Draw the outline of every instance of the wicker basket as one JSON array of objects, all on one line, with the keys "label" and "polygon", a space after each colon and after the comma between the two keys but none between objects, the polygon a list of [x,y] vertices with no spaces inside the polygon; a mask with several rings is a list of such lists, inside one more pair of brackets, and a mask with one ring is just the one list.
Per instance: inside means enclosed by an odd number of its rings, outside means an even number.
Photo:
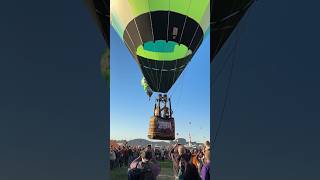
[{"label": "wicker basket", "polygon": [[168,140],[174,140],[175,138],[175,127],[174,118],[165,119],[160,117],[156,117],[154,116],[150,118],[150,122],[149,126],[148,137],[149,139]]}]

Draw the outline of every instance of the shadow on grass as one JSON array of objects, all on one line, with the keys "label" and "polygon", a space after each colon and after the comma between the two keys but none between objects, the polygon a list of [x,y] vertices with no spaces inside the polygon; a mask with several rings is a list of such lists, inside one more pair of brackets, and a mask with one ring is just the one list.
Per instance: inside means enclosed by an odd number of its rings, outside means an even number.
[{"label": "shadow on grass", "polygon": [[[168,160],[164,161],[160,161],[161,170],[160,174],[157,179],[162,180],[169,180],[173,179],[173,173],[172,166],[172,162]],[[117,168],[111,171],[111,180],[127,180],[128,177],[127,176],[128,169],[125,167],[123,168]]]}]

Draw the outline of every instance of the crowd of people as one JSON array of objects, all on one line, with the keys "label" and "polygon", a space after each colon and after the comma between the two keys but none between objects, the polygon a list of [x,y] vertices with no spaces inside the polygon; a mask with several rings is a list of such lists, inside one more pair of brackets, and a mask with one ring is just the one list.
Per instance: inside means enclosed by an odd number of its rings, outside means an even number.
[{"label": "crowd of people", "polygon": [[156,180],[157,176],[159,175],[161,170],[159,161],[170,159],[173,163],[173,174],[175,180],[210,180],[210,144],[207,140],[201,147],[197,148],[190,148],[178,143],[170,147],[160,148],[152,148],[150,144],[146,147],[134,146],[128,146],[110,147],[110,166],[111,170],[121,167],[128,167],[128,180],[133,180],[137,179],[142,180]]},{"label": "crowd of people", "polygon": [[[115,147],[111,146],[110,149],[110,169],[112,170],[116,168],[127,167],[131,164],[131,162],[139,157],[144,149],[146,148],[139,146],[134,146],[122,145],[124,146],[119,146]],[[154,159],[159,161],[163,161],[169,159],[169,149],[167,148],[153,148],[152,150],[150,145],[148,146],[152,152]]]},{"label": "crowd of people", "polygon": [[195,149],[187,149],[184,145],[178,144],[177,144],[172,148],[170,152],[170,156],[173,162],[173,173],[176,180],[210,180],[210,144],[207,140],[204,144],[203,148]]}]

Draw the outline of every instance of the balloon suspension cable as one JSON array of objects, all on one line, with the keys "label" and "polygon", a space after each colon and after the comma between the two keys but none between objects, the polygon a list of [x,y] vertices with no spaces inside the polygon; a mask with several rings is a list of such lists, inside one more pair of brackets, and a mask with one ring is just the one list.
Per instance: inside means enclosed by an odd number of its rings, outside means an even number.
[{"label": "balloon suspension cable", "polygon": [[[164,111],[163,117],[167,117],[172,118],[173,113],[172,108],[171,102],[171,98],[168,97],[167,94],[164,93],[164,94],[159,93],[155,100],[155,104],[154,109],[159,108],[159,116],[161,116],[161,111]],[[163,108],[160,107],[163,106]],[[164,115],[167,114],[167,116]]]},{"label": "balloon suspension cable", "polygon": [[[235,34],[237,35],[236,38],[235,45],[230,52],[227,59],[229,59],[234,49],[234,54],[232,54],[236,57],[232,58],[231,59],[231,68],[227,84],[226,94],[224,100],[223,106],[222,108],[220,121],[218,121],[218,127],[214,136],[213,143],[212,143],[214,148],[215,147],[214,144],[216,143],[218,135],[222,126],[222,123],[224,119],[225,111],[227,104],[229,93],[231,88],[231,84],[233,73],[234,68],[235,60],[237,57],[237,51],[239,44],[238,45],[239,40],[240,28],[237,28]],[[216,78],[214,80],[214,85],[218,78],[217,76],[219,76],[221,74],[225,67],[224,67],[226,63],[225,61],[222,65],[222,67],[218,72],[216,75]],[[248,15],[251,12],[249,11],[253,8],[249,8],[248,12],[244,17],[243,19],[245,19]],[[249,6],[255,2],[257,1],[255,0],[254,0],[247,5],[248,6]],[[246,27],[244,23],[244,28]]]}]

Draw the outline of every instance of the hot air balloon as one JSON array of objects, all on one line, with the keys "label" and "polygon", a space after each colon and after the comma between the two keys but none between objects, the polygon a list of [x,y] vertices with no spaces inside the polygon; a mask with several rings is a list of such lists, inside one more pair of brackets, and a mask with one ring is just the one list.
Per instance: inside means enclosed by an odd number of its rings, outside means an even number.
[{"label": "hot air balloon", "polygon": [[92,14],[95,18],[96,22],[98,25],[101,31],[106,43],[108,50],[109,48],[109,44],[110,40],[109,36],[110,28],[109,30],[110,20],[109,5],[109,1],[105,0],[86,0],[86,2]]},{"label": "hot air balloon", "polygon": [[151,88],[149,86],[145,78],[143,77],[141,81],[141,85],[142,85],[144,90],[147,94],[149,97],[149,101],[151,96],[152,96],[153,92]]},{"label": "hot air balloon", "polygon": [[[211,29],[212,35],[211,42],[211,46],[213,49],[211,52],[211,57],[210,61],[213,62],[215,57],[219,54],[220,51],[228,40],[228,39],[236,28],[243,17],[251,6],[256,0],[213,0],[211,4],[212,8],[211,15]],[[229,89],[232,77],[233,61],[231,63],[231,72],[229,76],[228,81],[226,84],[226,91],[223,104],[221,113],[223,114],[227,103]],[[213,140],[212,146],[214,145],[222,123],[223,115],[221,116],[221,121],[217,121],[217,129],[215,130],[215,134]],[[218,70],[215,79],[221,71]],[[212,77],[211,80],[215,80]],[[213,97],[215,96],[210,96]]]},{"label": "hot air balloon", "polygon": [[212,24],[211,28],[213,29],[213,35],[211,39],[211,46],[213,47],[213,51],[211,51],[212,55],[211,56],[211,62],[213,62],[213,60],[229,37],[238,24],[241,19],[255,0],[213,0],[212,5],[211,3],[212,9],[211,16]]},{"label": "hot air balloon", "polygon": [[110,23],[109,2],[106,0],[86,0],[86,2],[93,16],[101,31],[103,36],[106,43],[106,52],[102,54],[100,62],[101,66],[101,71],[103,75],[106,79],[107,80],[107,84],[109,87],[110,75],[110,50],[109,46],[110,38],[109,40]]},{"label": "hot air balloon", "polygon": [[[174,127],[174,120],[172,116],[171,103],[170,98],[166,98],[166,93],[170,90],[197,51],[203,40],[210,25],[210,4],[209,0],[110,0],[111,20],[111,25],[123,41],[139,67],[143,75],[144,80],[143,87],[149,87],[153,92],[164,93],[164,95],[159,94],[154,110],[156,111],[150,121],[150,125],[148,137],[152,139],[172,140],[175,138]],[[166,107],[167,101],[169,102],[170,108]],[[164,110],[163,115],[161,115],[161,110]],[[163,104],[163,108],[159,107]]]}]

